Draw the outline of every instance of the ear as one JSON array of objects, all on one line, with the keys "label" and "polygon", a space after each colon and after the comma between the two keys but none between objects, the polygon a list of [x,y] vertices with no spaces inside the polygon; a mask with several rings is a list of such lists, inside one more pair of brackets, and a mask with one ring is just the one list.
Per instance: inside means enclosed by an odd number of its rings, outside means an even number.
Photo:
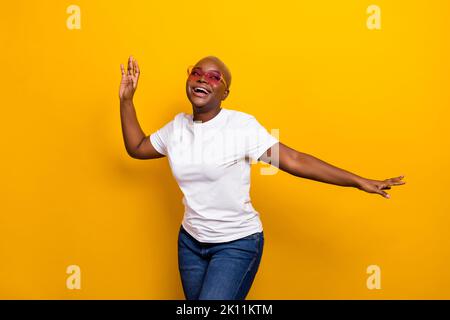
[{"label": "ear", "polygon": [[229,94],[229,91],[231,90],[227,89],[224,91],[224,94],[222,98],[222,100],[225,100]]}]

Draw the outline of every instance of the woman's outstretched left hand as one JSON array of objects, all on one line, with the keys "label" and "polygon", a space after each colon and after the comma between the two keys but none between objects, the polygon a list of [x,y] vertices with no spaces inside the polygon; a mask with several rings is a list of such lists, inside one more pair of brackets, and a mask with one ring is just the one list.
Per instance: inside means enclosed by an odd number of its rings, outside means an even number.
[{"label": "woman's outstretched left hand", "polygon": [[376,193],[386,198],[390,198],[390,195],[386,192],[383,190],[391,189],[391,186],[396,186],[405,184],[406,182],[401,180],[405,177],[403,176],[404,175],[393,178],[386,179],[384,180],[362,179],[359,183],[358,189],[365,191],[369,193]]}]

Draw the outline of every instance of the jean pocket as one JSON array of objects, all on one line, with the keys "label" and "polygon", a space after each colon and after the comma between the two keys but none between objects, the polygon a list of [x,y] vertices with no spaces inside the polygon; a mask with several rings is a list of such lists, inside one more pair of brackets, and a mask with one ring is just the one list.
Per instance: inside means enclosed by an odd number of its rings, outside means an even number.
[{"label": "jean pocket", "polygon": [[255,256],[255,257],[259,255],[261,250],[261,246],[264,240],[262,232],[258,232],[247,236],[240,239],[238,239],[243,241],[241,242],[245,248],[247,248],[251,250]]}]

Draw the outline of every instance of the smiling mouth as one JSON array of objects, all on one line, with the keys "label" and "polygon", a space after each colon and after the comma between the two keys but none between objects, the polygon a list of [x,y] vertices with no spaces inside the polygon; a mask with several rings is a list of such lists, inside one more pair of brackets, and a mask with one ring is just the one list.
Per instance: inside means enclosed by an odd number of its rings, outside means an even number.
[{"label": "smiling mouth", "polygon": [[192,90],[193,95],[197,96],[198,97],[202,97],[202,98],[206,97],[210,94],[206,89],[199,87],[193,87]]}]

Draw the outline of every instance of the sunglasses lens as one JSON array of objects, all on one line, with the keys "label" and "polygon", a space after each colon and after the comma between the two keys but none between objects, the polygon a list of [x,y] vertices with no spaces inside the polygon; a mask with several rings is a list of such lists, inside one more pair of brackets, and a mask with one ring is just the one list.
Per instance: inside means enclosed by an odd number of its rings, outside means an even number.
[{"label": "sunglasses lens", "polygon": [[204,76],[204,79],[209,83],[215,85],[219,84],[221,80],[221,74],[215,71],[212,71],[204,73],[202,69],[196,68],[195,69],[189,68],[188,70],[189,76],[192,80],[196,80]]},{"label": "sunglasses lens", "polygon": [[188,71],[189,77],[199,77],[203,74],[202,73],[200,70],[196,69],[189,69]]},{"label": "sunglasses lens", "polygon": [[207,74],[206,72],[206,77],[210,83],[218,84],[219,83],[221,79],[221,75],[219,73],[215,72],[208,72]]}]

